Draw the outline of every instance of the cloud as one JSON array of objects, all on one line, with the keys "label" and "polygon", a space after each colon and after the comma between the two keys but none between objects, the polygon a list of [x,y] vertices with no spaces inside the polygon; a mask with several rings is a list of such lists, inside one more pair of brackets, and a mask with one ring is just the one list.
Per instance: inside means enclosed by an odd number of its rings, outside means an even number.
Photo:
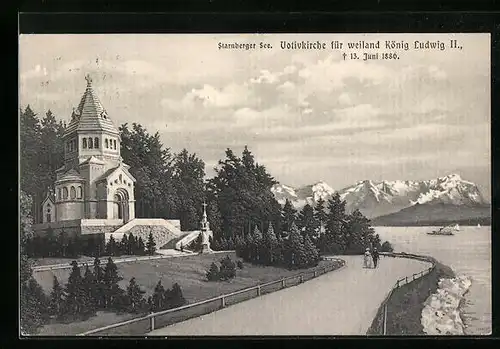
[{"label": "cloud", "polygon": [[251,78],[249,82],[258,84],[262,83],[266,83],[271,84],[278,82],[280,74],[278,73],[274,73],[274,74],[267,70],[262,70],[261,69],[260,74],[257,78]]},{"label": "cloud", "polygon": [[343,93],[340,94],[338,98],[338,102],[342,105],[351,105],[352,103],[351,99],[348,93],[343,92]]},{"label": "cloud", "polygon": [[315,64],[311,65],[304,68],[299,71],[299,76],[305,80],[305,85],[312,90],[316,89],[322,91],[330,92],[344,87],[347,79],[353,79],[366,85],[377,85],[381,83],[392,76],[394,72],[391,69],[381,65],[373,64],[368,64],[352,60],[348,61],[338,61],[334,60],[333,56],[330,56],[324,60],[320,60]]},{"label": "cloud", "polygon": [[47,71],[46,67],[42,67],[39,63],[34,68],[25,72],[20,74],[20,78],[23,80],[26,80],[34,78],[45,77],[48,75],[48,71]]}]

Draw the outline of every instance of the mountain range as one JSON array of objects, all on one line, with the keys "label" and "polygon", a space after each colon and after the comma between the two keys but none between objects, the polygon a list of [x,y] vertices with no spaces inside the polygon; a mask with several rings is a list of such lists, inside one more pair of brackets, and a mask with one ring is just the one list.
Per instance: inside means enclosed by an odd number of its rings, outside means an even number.
[{"label": "mountain range", "polygon": [[[431,212],[434,205],[447,206],[448,210],[440,211],[450,213],[455,208],[460,208],[460,214],[456,213],[460,217],[465,214],[469,218],[465,211],[471,211],[467,208],[474,208],[483,207],[481,216],[483,218],[485,209],[489,210],[489,205],[484,198],[476,184],[463,179],[457,174],[451,174],[446,176],[428,180],[420,181],[397,180],[393,181],[375,181],[367,180],[361,181],[340,190],[336,191],[326,183],[322,181],[315,184],[297,188],[281,184],[274,185],[271,190],[280,204],[284,204],[286,199],[290,200],[296,209],[300,209],[307,203],[313,205],[321,198],[326,201],[337,191],[342,200],[346,202],[346,211],[351,212],[358,208],[366,216],[371,219],[387,215],[395,214],[409,208],[418,206],[418,209],[424,217],[426,211]],[[388,220],[394,223],[398,220],[397,215]],[[408,210],[401,213],[408,220]]]}]

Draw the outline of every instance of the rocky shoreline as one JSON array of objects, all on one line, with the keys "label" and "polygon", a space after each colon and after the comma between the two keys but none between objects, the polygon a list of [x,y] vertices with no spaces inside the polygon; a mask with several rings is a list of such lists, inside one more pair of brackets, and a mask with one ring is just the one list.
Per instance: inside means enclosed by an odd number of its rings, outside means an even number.
[{"label": "rocky shoreline", "polygon": [[466,327],[460,315],[461,308],[465,301],[464,296],[468,291],[472,283],[471,279],[463,274],[451,279],[443,278],[439,280],[437,292],[428,297],[424,304],[421,316],[421,322],[425,335],[464,335]]}]

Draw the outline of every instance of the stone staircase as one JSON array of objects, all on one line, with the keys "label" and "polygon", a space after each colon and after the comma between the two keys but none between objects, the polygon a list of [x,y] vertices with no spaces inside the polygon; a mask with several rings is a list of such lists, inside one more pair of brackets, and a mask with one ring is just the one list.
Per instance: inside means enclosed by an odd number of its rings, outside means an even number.
[{"label": "stone staircase", "polygon": [[[182,249],[181,248],[181,244],[184,248],[188,248],[188,245],[197,238],[201,231],[197,230],[199,231],[194,231],[190,232],[176,243],[175,245],[175,249],[178,250]],[[209,235],[210,236],[213,238],[213,234],[210,230]]]},{"label": "stone staircase", "polygon": [[170,240],[178,238],[186,233],[181,231],[179,226],[175,223],[179,222],[162,219],[136,218],[131,220],[113,232],[105,234],[105,240],[108,241],[111,236],[117,241],[121,241],[123,235],[132,233],[137,238],[141,237],[145,245],[150,235],[152,232],[157,248],[166,245]]}]

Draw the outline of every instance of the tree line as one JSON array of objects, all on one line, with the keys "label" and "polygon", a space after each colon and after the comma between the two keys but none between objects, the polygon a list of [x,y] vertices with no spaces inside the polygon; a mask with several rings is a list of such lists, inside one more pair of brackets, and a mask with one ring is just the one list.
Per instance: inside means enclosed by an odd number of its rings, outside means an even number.
[{"label": "tree line", "polygon": [[135,255],[154,255],[156,251],[156,243],[151,232],[147,240],[145,244],[142,237],[137,238],[131,233],[123,235],[121,241],[116,241],[112,235],[106,244],[103,233],[99,235],[93,234],[82,238],[78,235],[70,237],[62,230],[57,237],[53,235],[53,231],[50,227],[47,234],[43,236],[35,235],[32,237],[27,237],[25,243],[25,249],[26,253],[29,258],[43,258],[48,257],[55,258],[77,258],[82,255],[95,257],[110,256]]}]

